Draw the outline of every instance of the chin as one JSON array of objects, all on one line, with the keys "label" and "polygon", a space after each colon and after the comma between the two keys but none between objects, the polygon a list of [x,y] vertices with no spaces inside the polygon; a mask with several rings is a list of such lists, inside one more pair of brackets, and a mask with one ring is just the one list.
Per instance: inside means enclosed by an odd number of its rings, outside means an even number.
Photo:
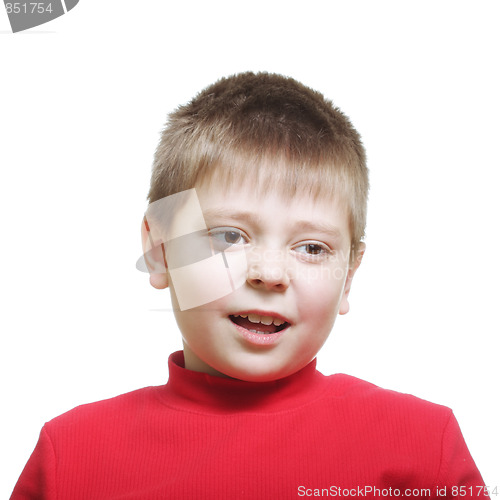
[{"label": "chin", "polygon": [[270,359],[256,359],[254,358],[241,363],[233,363],[224,370],[223,373],[232,378],[250,382],[267,382],[280,379],[290,375],[299,370],[300,368],[295,369],[285,364],[278,364],[275,360],[274,362]]}]

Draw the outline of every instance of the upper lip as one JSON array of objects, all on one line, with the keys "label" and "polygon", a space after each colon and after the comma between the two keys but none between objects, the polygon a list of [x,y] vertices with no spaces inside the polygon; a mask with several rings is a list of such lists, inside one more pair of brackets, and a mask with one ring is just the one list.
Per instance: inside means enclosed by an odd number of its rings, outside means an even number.
[{"label": "upper lip", "polygon": [[280,320],[289,324],[292,324],[291,320],[284,316],[278,313],[271,311],[267,311],[255,309],[251,309],[253,310],[244,310],[236,312],[230,314],[231,316],[244,315],[255,314],[255,315],[271,317],[280,319]]}]

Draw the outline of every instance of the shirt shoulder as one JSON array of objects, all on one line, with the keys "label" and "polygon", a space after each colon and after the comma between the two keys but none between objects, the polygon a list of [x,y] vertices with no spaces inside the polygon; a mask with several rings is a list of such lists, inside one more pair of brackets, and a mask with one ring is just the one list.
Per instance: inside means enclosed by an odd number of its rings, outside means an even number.
[{"label": "shirt shoulder", "polygon": [[90,403],[80,405],[54,418],[45,424],[45,427],[49,433],[55,429],[60,429],[72,427],[97,425],[102,426],[106,423],[111,423],[113,422],[123,424],[128,420],[131,421],[137,420],[141,415],[150,412],[152,408],[160,404],[156,395],[157,391],[157,387],[152,386],[139,389],[110,398]]},{"label": "shirt shoulder", "polygon": [[442,428],[445,427],[453,412],[450,408],[418,397],[413,395],[384,388],[350,375],[342,374],[326,376],[328,389],[325,394],[327,399],[341,401],[347,406],[360,409],[361,413],[380,418],[385,417],[393,419],[397,418],[413,422],[417,421]]}]

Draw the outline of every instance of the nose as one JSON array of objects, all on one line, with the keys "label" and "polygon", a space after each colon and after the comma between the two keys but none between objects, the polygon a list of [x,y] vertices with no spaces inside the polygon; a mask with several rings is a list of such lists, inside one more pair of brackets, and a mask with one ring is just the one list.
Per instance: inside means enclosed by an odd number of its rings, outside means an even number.
[{"label": "nose", "polygon": [[253,287],[272,291],[283,292],[289,287],[290,279],[287,263],[287,257],[282,250],[273,250],[262,248],[253,247],[247,256],[248,262],[247,282]]}]

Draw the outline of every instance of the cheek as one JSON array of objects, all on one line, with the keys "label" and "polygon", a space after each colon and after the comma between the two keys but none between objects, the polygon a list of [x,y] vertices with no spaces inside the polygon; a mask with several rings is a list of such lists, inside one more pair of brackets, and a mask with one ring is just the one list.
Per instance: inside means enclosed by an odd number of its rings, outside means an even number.
[{"label": "cheek", "polygon": [[[228,307],[228,303],[233,295],[232,292],[218,299],[214,300],[186,309],[181,309],[174,286],[171,292],[172,305],[177,324],[185,339],[189,339],[190,342],[194,340],[199,343],[203,343],[208,342],[211,337],[211,333],[217,330],[221,317],[226,317]],[[208,286],[209,290],[214,290]],[[198,292],[197,297],[201,296]]]},{"label": "cheek", "polygon": [[202,306],[226,296],[230,294],[245,283],[247,263],[244,250],[243,252],[234,252],[218,253],[206,259],[184,266],[176,268],[169,268],[169,277],[174,289],[178,308],[182,311]]},{"label": "cheek", "polygon": [[299,305],[302,313],[311,321],[319,324],[326,323],[333,325],[334,320],[337,315],[344,290],[346,272],[340,267],[331,268],[319,266],[309,270],[303,274],[298,291]]}]

